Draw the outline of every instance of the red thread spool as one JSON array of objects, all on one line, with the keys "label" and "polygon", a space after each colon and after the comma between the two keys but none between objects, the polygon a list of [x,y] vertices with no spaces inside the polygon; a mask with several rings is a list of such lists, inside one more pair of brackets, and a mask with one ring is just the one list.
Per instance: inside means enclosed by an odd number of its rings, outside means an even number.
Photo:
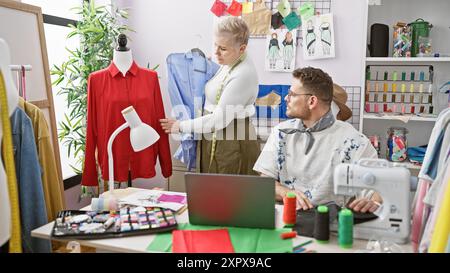
[{"label": "red thread spool", "polygon": [[284,204],[283,213],[283,222],[284,222],[286,226],[294,226],[296,222],[296,197],[295,193],[289,191],[283,199]]},{"label": "red thread spool", "polygon": [[291,232],[285,232],[280,234],[280,236],[282,239],[286,239],[293,238],[297,236],[297,232],[293,231]]}]

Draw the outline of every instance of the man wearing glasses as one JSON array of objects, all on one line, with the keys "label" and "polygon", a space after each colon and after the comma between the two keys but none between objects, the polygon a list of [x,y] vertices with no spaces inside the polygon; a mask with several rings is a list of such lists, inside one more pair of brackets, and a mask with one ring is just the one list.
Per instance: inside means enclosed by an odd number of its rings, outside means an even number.
[{"label": "man wearing glasses", "polygon": [[[334,167],[341,163],[353,163],[362,158],[377,158],[377,153],[367,137],[355,130],[351,124],[335,119],[331,109],[333,97],[333,81],[328,74],[319,69],[308,67],[293,71],[293,80],[288,94],[285,98],[287,105],[287,116],[292,118],[274,127],[263,150],[254,166],[254,170],[265,176],[276,178],[276,197],[280,202],[288,191],[294,191],[297,197],[297,209],[307,210],[317,205],[333,202],[343,205],[345,201],[342,196],[336,196],[333,191],[333,175]],[[355,211],[368,212],[374,212],[382,201],[377,193],[363,191],[348,206]]]}]

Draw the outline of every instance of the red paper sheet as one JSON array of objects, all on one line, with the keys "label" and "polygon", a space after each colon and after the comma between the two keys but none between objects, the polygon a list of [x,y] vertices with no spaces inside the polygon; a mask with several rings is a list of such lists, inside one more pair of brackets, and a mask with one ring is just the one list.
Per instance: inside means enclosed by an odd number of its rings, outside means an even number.
[{"label": "red paper sheet", "polygon": [[173,242],[172,249],[173,253],[234,253],[234,249],[227,229],[219,229],[217,230],[176,230],[172,232]]}]

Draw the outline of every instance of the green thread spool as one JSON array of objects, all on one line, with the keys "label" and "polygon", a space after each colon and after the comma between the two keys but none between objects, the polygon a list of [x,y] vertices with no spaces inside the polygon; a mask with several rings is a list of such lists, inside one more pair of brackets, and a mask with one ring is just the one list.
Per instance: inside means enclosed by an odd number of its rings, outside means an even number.
[{"label": "green thread spool", "polygon": [[393,74],[393,81],[397,81],[398,77],[397,71],[394,71]]},{"label": "green thread spool", "polygon": [[388,73],[386,70],[384,73],[384,79],[385,81],[388,80]]},{"label": "green thread spool", "polygon": [[340,247],[343,248],[352,248],[353,242],[353,213],[348,209],[343,209],[339,212],[338,229],[338,242]]},{"label": "green thread spool", "polygon": [[402,81],[406,81],[406,72],[402,72]]}]

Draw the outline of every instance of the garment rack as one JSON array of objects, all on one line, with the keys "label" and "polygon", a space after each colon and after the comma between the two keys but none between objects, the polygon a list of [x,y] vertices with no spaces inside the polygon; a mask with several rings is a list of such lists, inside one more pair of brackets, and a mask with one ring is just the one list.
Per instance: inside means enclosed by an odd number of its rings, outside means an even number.
[{"label": "garment rack", "polygon": [[9,65],[9,66],[12,72],[13,71],[20,71],[22,70],[22,66],[25,70],[26,71],[30,71],[32,70],[32,66],[30,65]]}]

